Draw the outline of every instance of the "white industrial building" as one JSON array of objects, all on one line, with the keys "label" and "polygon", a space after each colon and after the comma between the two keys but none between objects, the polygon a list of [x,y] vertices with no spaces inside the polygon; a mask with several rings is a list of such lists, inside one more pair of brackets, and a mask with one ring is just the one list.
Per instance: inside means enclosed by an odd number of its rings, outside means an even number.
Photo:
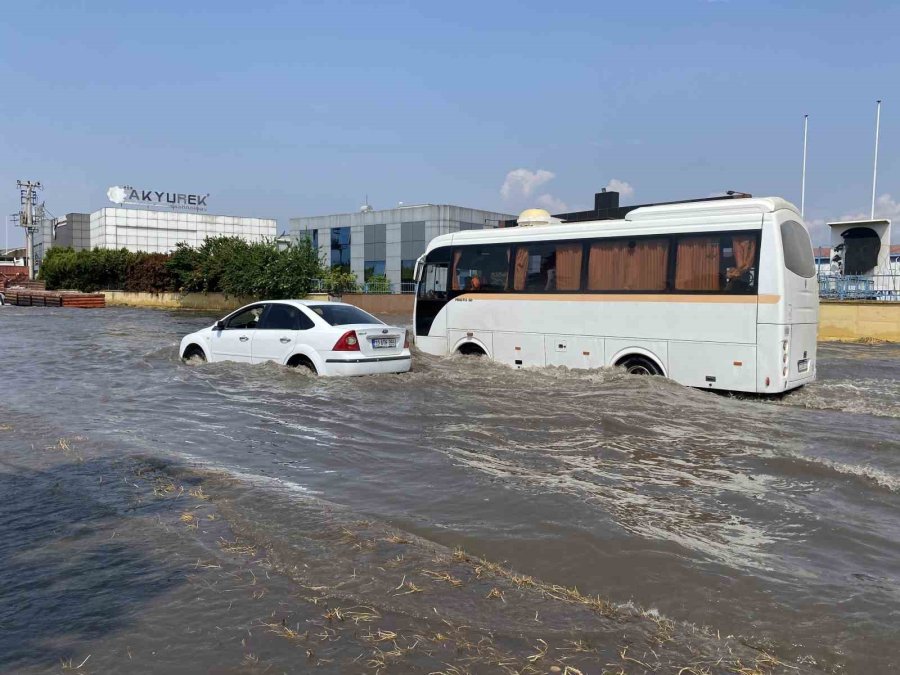
[{"label": "white industrial building", "polygon": [[275,219],[218,215],[200,213],[133,208],[109,207],[90,214],[90,248],[121,249],[158,253],[172,252],[178,243],[184,242],[193,247],[201,245],[207,237],[236,236],[252,243],[275,238],[277,226]]}]

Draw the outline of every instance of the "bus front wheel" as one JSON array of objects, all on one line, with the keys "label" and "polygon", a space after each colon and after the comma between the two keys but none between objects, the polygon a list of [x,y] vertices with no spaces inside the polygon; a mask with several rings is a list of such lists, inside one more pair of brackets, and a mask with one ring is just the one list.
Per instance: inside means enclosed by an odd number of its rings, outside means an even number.
[{"label": "bus front wheel", "polygon": [[637,355],[633,355],[620,360],[616,365],[623,367],[628,374],[637,375],[663,375],[656,363],[649,358]]}]

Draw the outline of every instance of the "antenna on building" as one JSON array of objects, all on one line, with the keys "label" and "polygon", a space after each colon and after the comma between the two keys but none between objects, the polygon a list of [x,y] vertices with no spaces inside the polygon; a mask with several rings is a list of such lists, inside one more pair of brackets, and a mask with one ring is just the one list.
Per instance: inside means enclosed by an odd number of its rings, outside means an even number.
[{"label": "antenna on building", "polygon": [[368,201],[368,196],[366,193],[365,198],[365,204],[360,207],[359,211],[362,213],[368,213],[374,210]]},{"label": "antenna on building", "polygon": [[876,100],[876,118],[875,141],[875,148],[873,174],[872,196],[871,207],[871,213],[870,217],[873,221],[875,217],[876,187],[877,181],[878,150],[879,144],[880,116],[881,100]]}]

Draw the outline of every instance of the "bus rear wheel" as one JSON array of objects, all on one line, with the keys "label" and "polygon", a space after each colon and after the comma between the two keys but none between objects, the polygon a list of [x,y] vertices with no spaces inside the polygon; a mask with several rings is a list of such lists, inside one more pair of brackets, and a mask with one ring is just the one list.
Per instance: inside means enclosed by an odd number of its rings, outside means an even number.
[{"label": "bus rear wheel", "polygon": [[478,345],[474,343],[464,343],[457,348],[457,353],[464,355],[473,356],[486,356],[485,351]]},{"label": "bus rear wheel", "polygon": [[662,375],[662,372],[654,361],[646,357],[638,355],[633,355],[621,359],[616,365],[623,367],[629,375]]}]

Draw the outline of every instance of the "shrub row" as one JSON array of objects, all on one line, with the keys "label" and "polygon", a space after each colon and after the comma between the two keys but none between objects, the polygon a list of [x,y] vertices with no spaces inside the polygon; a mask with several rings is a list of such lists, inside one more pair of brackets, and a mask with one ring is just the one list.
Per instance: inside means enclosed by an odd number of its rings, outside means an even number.
[{"label": "shrub row", "polygon": [[77,251],[65,248],[52,248],[47,252],[40,269],[40,278],[46,281],[48,289],[73,289],[89,292],[108,289],[150,292],[178,291],[183,292],[222,292],[232,295],[273,298],[303,297],[311,291],[316,280],[332,276],[332,272],[324,268],[309,240],[305,238],[281,250],[274,242],[249,243],[237,237],[218,237],[208,239],[197,249],[180,243],[174,252],[167,254],[98,249]]}]

